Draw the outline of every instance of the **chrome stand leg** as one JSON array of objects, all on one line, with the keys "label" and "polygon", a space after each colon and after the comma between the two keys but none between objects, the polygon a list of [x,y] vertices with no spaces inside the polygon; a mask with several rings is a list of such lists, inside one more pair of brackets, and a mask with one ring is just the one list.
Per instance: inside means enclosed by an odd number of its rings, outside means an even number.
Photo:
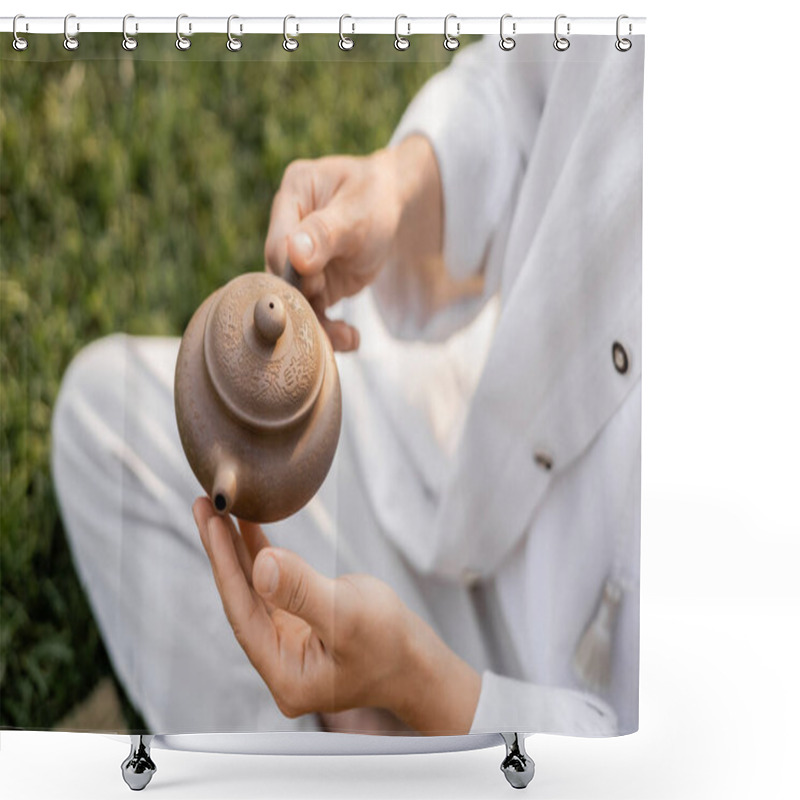
[{"label": "chrome stand leg", "polygon": [[524,738],[518,733],[501,733],[506,745],[506,756],[501,765],[501,769],[510,785],[515,788],[522,789],[526,787],[534,777],[535,767],[533,760],[527,755],[524,745]]},{"label": "chrome stand leg", "polygon": [[131,734],[131,749],[129,755],[123,762],[121,766],[123,779],[132,790],[137,791],[144,789],[149,783],[157,768],[150,756],[150,745],[154,735],[135,735]]}]

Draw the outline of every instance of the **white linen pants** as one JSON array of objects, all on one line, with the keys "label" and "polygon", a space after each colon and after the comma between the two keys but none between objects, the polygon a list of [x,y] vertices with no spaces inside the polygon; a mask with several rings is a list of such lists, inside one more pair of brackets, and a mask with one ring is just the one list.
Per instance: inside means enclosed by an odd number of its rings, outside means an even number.
[{"label": "white linen pants", "polygon": [[[119,334],[95,342],[78,354],[66,373],[54,412],[52,467],[59,503],[76,567],[117,675],[153,733],[178,733],[319,730],[319,719],[315,713],[288,720],[278,709],[268,689],[239,646],[228,623],[190,510],[193,500],[204,493],[190,469],[180,444],[174,412],[173,380],[179,342],[178,338],[132,337]],[[380,530],[353,456],[350,426],[357,423],[345,411],[340,442],[330,474],[314,499],[292,518],[264,527],[272,543],[298,552],[314,568],[330,577],[351,572],[369,573],[389,583],[408,606],[430,624],[449,646],[480,672],[491,662],[480,632],[479,613],[466,586],[416,574]],[[339,359],[340,374],[345,392],[353,362]]]}]

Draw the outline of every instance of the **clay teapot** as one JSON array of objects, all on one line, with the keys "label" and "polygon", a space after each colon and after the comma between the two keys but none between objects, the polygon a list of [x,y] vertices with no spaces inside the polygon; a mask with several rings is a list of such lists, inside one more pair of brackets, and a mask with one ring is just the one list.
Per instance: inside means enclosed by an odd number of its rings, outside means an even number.
[{"label": "clay teapot", "polygon": [[216,511],[256,522],[271,522],[287,517],[301,508],[315,494],[328,473],[338,441],[341,423],[341,392],[332,347],[313,310],[296,286],[296,274],[289,266],[286,280],[262,271],[240,275],[206,299],[192,317],[182,339],[175,374],[175,407],[181,443],[194,473],[211,498]]}]

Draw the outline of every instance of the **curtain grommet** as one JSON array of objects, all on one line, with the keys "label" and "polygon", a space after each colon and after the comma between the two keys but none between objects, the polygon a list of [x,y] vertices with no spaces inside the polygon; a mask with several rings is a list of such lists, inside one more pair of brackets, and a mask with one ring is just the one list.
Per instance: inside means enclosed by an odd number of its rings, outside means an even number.
[{"label": "curtain grommet", "polygon": [[[508,52],[514,49],[516,45],[516,42],[513,36],[509,36],[505,35],[504,28],[505,20],[514,18],[511,14],[503,14],[500,20],[500,37],[499,46],[501,50]],[[512,21],[512,34],[516,34],[516,24]]]},{"label": "curtain grommet", "polygon": [[240,18],[236,15],[230,15],[227,22],[227,38],[226,47],[231,52],[237,52],[243,48],[243,41],[239,38],[233,35],[231,28],[232,21]]},{"label": "curtain grommet", "polygon": [[410,47],[411,43],[409,38],[407,38],[410,34],[410,23],[407,23],[407,36],[405,37],[400,35],[399,30],[399,21],[402,19],[409,19],[405,14],[396,15],[395,22],[395,38],[394,45],[395,49],[402,52],[406,50]]},{"label": "curtain grommet", "polygon": [[[189,18],[187,14],[179,14],[176,19],[176,41],[175,45],[178,50],[185,51],[191,47],[191,40],[182,34],[180,28],[181,19]],[[191,22],[189,28],[191,33]]]},{"label": "curtain grommet", "polygon": [[[351,38],[344,35],[343,28],[343,24],[346,19],[352,19],[351,15],[345,14],[339,18],[339,40],[338,45],[341,50],[346,52],[352,50],[355,45],[355,41]],[[355,32],[355,24],[351,22],[352,28],[351,34]]]},{"label": "curtain grommet", "polygon": [[[444,36],[443,45],[445,49],[451,52],[457,50],[460,44],[458,37],[460,34],[460,22],[455,14],[449,14],[445,16],[444,25]],[[456,35],[454,36],[450,35],[448,28],[450,19],[456,19]]]},{"label": "curtain grommet", "polygon": [[[64,40],[63,45],[65,49],[71,52],[77,50],[79,46],[79,42],[76,36],[72,36],[69,32],[68,28],[70,19],[76,18],[75,14],[70,13],[65,16],[64,21]],[[76,26],[76,32],[80,30],[79,23]]]},{"label": "curtain grommet", "polygon": [[[285,51],[292,52],[296,51],[299,47],[299,42],[296,36],[290,36],[288,32],[288,24],[289,20],[296,20],[296,17],[292,15],[288,15],[284,18],[283,31],[284,40],[282,44]],[[299,26],[295,26],[298,33],[299,33]]]},{"label": "curtain grommet", "polygon": [[19,14],[14,16],[12,26],[13,39],[12,46],[15,51],[21,52],[27,49],[29,45],[29,42],[18,34],[17,27],[18,20],[25,19],[25,15]]},{"label": "curtain grommet", "polygon": [[[621,26],[620,24],[623,19],[629,19],[628,15],[621,15],[617,17],[616,24],[616,37],[615,48],[620,52],[628,52],[632,47],[632,43],[631,39],[621,37],[620,30]],[[631,35],[632,31],[632,25],[629,21],[628,26],[628,35]]]},{"label": "curtain grommet", "polygon": [[553,45],[556,50],[560,52],[566,51],[570,46],[570,41],[567,37],[571,31],[571,25],[569,21],[567,22],[566,29],[566,36],[561,36],[559,33],[559,20],[568,18],[565,14],[560,14],[555,17],[554,24],[554,41]]},{"label": "curtain grommet", "polygon": [[[134,37],[130,36],[127,31],[127,24],[129,19],[135,19],[134,14],[127,14],[123,17],[122,28],[122,40],[121,45],[123,49],[129,52],[135,50],[138,45],[138,40]],[[135,29],[138,30],[138,23]]]}]

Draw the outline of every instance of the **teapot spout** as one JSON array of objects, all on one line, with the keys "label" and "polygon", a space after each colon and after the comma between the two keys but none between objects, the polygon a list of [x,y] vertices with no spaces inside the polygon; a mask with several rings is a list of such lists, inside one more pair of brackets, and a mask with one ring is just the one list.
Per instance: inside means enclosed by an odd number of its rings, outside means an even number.
[{"label": "teapot spout", "polygon": [[218,514],[223,515],[229,512],[235,502],[236,496],[236,471],[234,465],[229,462],[222,462],[217,469],[213,483],[212,500],[214,507]]}]

